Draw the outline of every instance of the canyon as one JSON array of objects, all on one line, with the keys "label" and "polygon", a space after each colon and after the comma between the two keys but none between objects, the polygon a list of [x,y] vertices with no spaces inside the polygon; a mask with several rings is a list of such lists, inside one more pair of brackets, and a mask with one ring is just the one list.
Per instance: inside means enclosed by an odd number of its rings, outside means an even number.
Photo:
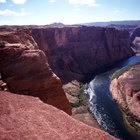
[{"label": "canyon", "polygon": [[[86,81],[86,78],[91,76],[91,74],[95,75],[99,72],[106,70],[110,65],[130,56],[134,55],[130,45],[129,34],[127,30],[101,27],[70,26],[68,27],[0,27],[0,39],[1,43],[0,48],[0,68],[1,80],[7,84],[8,90],[13,93],[3,92],[0,93],[2,102],[0,107],[2,110],[1,119],[0,123],[2,124],[1,135],[3,139],[7,138],[12,139],[17,132],[17,138],[18,138],[27,133],[27,137],[23,137],[23,139],[34,138],[38,139],[40,134],[36,135],[34,134],[39,130],[35,127],[38,125],[42,128],[40,132],[43,138],[49,137],[51,139],[55,139],[59,135],[60,139],[69,139],[73,138],[82,139],[115,139],[101,130],[95,129],[76,121],[66,114],[72,115],[72,109],[68,100],[62,87],[62,83],[67,83],[73,80],[76,80],[80,82]],[[26,123],[31,124],[28,128],[29,132],[25,131],[27,127],[23,127],[20,131],[14,128]],[[16,122],[15,124],[7,125],[6,120]],[[50,129],[43,125],[49,123]],[[43,118],[44,124],[40,120],[41,116]],[[55,131],[55,136],[53,135],[51,130]],[[45,120],[45,116],[51,119]],[[54,116],[62,116],[58,119]],[[24,122],[25,118],[28,118],[27,122]],[[11,132],[7,135],[9,128]],[[55,124],[57,128],[53,128]],[[12,128],[16,130],[12,132]],[[60,131],[63,127],[64,131]],[[47,135],[44,131],[48,131]],[[27,110],[22,112],[22,109]],[[33,122],[37,125],[32,125]],[[31,129],[33,130],[30,136]],[[59,108],[57,110],[53,107]],[[33,119],[32,124],[30,121]],[[36,99],[37,96],[40,99]],[[19,114],[15,112],[17,110]],[[27,111],[27,115],[24,114]],[[56,122],[52,123],[56,119]],[[80,131],[82,131],[82,136]],[[5,130],[5,133],[2,131]]]}]

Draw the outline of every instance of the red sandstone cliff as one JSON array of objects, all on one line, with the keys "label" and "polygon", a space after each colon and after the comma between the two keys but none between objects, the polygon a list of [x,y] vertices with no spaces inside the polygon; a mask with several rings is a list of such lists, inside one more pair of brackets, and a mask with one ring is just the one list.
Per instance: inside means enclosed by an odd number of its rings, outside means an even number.
[{"label": "red sandstone cliff", "polygon": [[132,125],[137,129],[135,130],[140,131],[140,123],[139,125],[140,119],[140,85],[140,64],[132,67],[127,71],[122,74],[122,75],[117,78],[114,79],[111,83],[110,88],[112,95],[112,96],[114,99],[120,106],[127,116],[129,118],[127,118],[131,125]]},{"label": "red sandstone cliff", "polygon": [[0,40],[2,40],[7,41],[11,43],[16,42],[15,44],[6,44],[5,46],[1,46],[0,49],[0,71],[2,78],[2,79],[7,85],[10,91],[14,93],[28,95],[38,97],[44,102],[52,105],[60,109],[61,109],[69,114],[71,114],[71,107],[62,88],[62,85],[60,79],[54,74],[52,72],[47,62],[47,60],[44,53],[36,47],[34,41],[31,36],[30,37],[29,31],[24,32],[24,30],[22,31],[15,30],[9,31],[1,32],[0,36]]},{"label": "red sandstone cliff", "polygon": [[125,30],[118,30],[113,28],[93,27],[60,27],[62,28],[54,27],[48,27],[46,28],[37,28],[32,30],[32,34],[40,49],[44,51],[47,55],[48,60],[49,64],[52,69],[61,79],[62,80],[66,82],[70,81],[74,79],[80,81],[84,80],[87,75],[91,73],[97,73],[97,72],[102,70],[111,64],[116,63],[114,62],[119,61],[122,59],[130,56],[134,54],[130,47],[129,42],[129,33]]},{"label": "red sandstone cliff", "polygon": [[92,127],[90,127],[82,123],[75,120],[71,117],[65,113],[57,109],[50,105],[45,104],[38,99],[36,98],[22,95],[18,95],[6,92],[1,92],[0,90],[0,140],[114,140],[116,139],[105,132]]}]

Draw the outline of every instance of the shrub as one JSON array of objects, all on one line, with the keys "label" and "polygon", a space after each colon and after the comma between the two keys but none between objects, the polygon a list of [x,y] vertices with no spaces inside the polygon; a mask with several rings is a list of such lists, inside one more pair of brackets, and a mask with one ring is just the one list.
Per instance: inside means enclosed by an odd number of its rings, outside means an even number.
[{"label": "shrub", "polygon": [[77,97],[79,100],[80,105],[82,105],[87,106],[88,104],[88,100],[85,94],[84,89],[85,91],[85,86],[84,85],[80,85],[80,89],[77,95]]},{"label": "shrub", "polygon": [[0,48],[4,48],[6,46],[4,45],[8,43],[5,41],[0,41]]},{"label": "shrub", "polygon": [[140,64],[140,62],[136,62],[136,63],[128,65],[129,66],[123,67],[123,68],[116,71],[112,74],[111,79],[112,80],[119,77],[121,75],[125,72],[127,71],[133,66]]}]

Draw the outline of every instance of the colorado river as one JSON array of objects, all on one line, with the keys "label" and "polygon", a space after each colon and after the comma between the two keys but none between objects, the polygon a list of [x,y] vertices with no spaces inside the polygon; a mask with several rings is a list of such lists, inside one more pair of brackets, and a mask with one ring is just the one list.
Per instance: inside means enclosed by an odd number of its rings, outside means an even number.
[{"label": "colorado river", "polygon": [[133,56],[116,65],[117,66],[113,69],[104,73],[97,75],[90,83],[86,84],[86,93],[88,97],[90,104],[90,109],[93,114],[102,128],[111,134],[124,140],[138,140],[139,138],[133,132],[129,131],[125,124],[123,119],[122,114],[116,103],[112,100],[109,89],[110,83],[110,78],[113,72],[116,70],[128,65],[128,64],[132,64],[138,62],[140,62],[140,56]]}]

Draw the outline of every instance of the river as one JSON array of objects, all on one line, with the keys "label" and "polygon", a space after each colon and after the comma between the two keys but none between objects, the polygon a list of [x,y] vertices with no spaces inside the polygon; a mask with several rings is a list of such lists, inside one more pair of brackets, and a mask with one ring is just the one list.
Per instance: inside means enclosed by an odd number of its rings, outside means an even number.
[{"label": "river", "polygon": [[110,78],[112,74],[112,73],[121,68],[130,64],[137,63],[135,62],[140,62],[140,56],[133,56],[129,58],[116,65],[115,68],[112,69],[106,72],[95,76],[95,77],[93,80],[86,84],[86,89],[85,91],[90,103],[90,109],[93,114],[102,128],[109,133],[114,136],[118,137],[123,140],[136,140],[140,139],[140,138],[135,132],[128,128],[128,127],[123,119],[123,115],[118,106],[113,100],[110,94],[109,88],[110,84]]}]

